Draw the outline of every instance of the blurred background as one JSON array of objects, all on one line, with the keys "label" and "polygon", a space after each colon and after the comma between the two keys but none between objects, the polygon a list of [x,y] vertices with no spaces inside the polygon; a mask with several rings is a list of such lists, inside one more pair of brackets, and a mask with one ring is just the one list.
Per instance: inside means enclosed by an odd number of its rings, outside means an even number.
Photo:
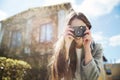
[{"label": "blurred background", "polygon": [[[54,43],[61,34],[63,30],[64,24],[63,25],[64,19],[67,14],[68,9],[72,7],[75,11],[79,12],[79,11],[84,13],[88,18],[91,22],[92,26],[93,39],[97,42],[102,44],[104,52],[104,60],[106,65],[107,65],[106,69],[108,74],[113,74],[117,75],[117,77],[111,76],[115,79],[112,80],[120,80],[120,76],[118,72],[118,71],[120,67],[120,19],[120,0],[23,0],[0,0],[0,56],[8,57],[10,58],[23,60],[29,63],[33,67],[31,71],[35,73],[41,73],[35,78],[31,80],[37,80],[41,78],[41,80],[46,80],[47,78],[42,79],[42,75],[47,75],[46,71],[47,71],[46,66],[48,62],[48,60],[51,56],[53,52],[52,51],[53,47],[52,47]],[[34,75],[29,73],[29,78]],[[38,75],[36,74],[33,76]]]}]

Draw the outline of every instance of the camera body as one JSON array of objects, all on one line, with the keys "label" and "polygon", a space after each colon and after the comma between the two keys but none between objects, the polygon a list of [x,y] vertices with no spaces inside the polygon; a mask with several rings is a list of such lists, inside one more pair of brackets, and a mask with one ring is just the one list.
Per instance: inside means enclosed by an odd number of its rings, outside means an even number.
[{"label": "camera body", "polygon": [[76,26],[72,28],[74,29],[73,33],[75,37],[82,37],[86,34],[83,33],[86,31],[86,26]]}]

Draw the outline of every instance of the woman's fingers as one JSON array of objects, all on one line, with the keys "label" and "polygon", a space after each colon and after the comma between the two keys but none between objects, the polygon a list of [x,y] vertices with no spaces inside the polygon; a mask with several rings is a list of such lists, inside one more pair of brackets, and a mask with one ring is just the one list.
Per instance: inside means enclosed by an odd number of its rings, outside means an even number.
[{"label": "woman's fingers", "polygon": [[67,27],[64,33],[64,37],[68,37],[70,39],[74,39],[74,38],[73,35],[74,37],[73,31],[75,30],[69,27]]},{"label": "woman's fingers", "polygon": [[89,29],[88,29],[84,32],[85,36],[86,34],[91,35],[91,33]]},{"label": "woman's fingers", "polygon": [[67,30],[70,31],[74,31],[74,29],[70,27],[68,27]]},{"label": "woman's fingers", "polygon": [[88,29],[84,32],[85,36],[84,35],[83,40],[84,44],[89,45],[90,45],[90,44],[92,40],[92,38],[91,33],[89,29]]},{"label": "woman's fingers", "polygon": [[74,35],[73,32],[75,30],[69,27],[67,27],[64,33],[65,35],[69,35],[73,36]]},{"label": "woman's fingers", "polygon": [[70,31],[69,31],[65,32],[66,37],[68,35],[74,36],[74,34]]}]

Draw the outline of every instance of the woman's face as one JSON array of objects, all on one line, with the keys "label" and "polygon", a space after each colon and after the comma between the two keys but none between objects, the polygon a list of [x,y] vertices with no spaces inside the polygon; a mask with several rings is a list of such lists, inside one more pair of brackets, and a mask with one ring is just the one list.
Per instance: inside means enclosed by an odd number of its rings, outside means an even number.
[{"label": "woman's face", "polygon": [[[71,27],[80,26],[85,26],[87,25],[81,20],[76,18],[72,20],[71,23]],[[82,37],[77,37],[76,39],[75,37],[76,47],[80,48],[82,46],[83,42]],[[86,27],[86,28],[87,28],[88,27]]]}]

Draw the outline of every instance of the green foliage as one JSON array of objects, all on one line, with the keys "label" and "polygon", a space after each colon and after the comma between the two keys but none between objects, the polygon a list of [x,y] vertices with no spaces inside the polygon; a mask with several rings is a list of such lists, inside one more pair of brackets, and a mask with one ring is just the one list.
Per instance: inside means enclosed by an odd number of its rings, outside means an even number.
[{"label": "green foliage", "polygon": [[24,75],[26,75],[27,71],[27,70],[31,69],[31,67],[27,62],[20,60],[13,59],[2,57],[0,57],[0,80],[23,80]]}]

